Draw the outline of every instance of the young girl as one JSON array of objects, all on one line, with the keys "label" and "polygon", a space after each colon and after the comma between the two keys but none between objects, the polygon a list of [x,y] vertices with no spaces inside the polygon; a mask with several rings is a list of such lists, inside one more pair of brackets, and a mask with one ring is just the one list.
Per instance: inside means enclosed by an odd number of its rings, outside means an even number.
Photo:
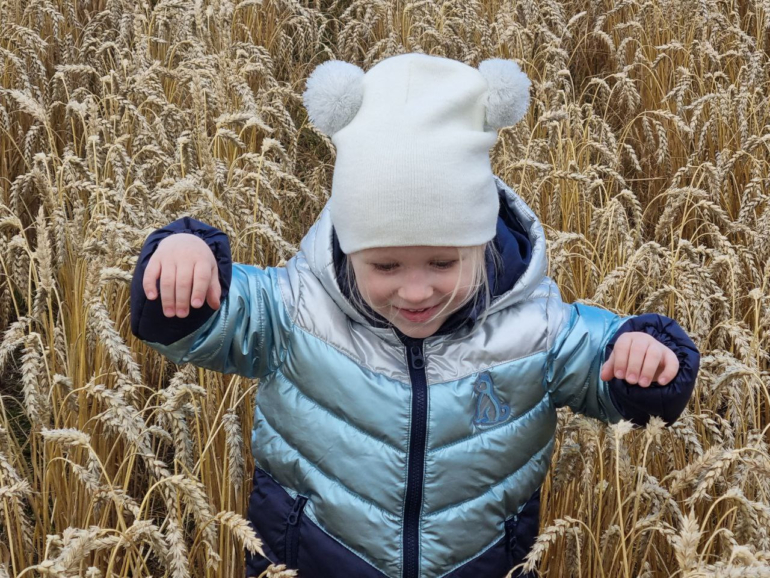
[{"label": "young girl", "polygon": [[132,286],[132,332],[172,360],[260,379],[251,445],[256,464],[248,514],[270,560],[249,558],[247,576],[258,576],[270,562],[298,569],[300,577],[500,578],[521,561],[535,540],[539,521],[539,490],[547,473],[554,444],[558,407],[564,406],[612,424],[624,418],[643,426],[652,414],[672,423],[686,406],[696,378],[700,353],[676,322],[655,313],[623,318],[600,308],[562,302],[557,286],[546,275],[546,246],[542,225],[520,197],[491,172],[489,154],[500,128],[516,123],[527,111],[529,81],[514,62],[492,59],[475,68],[441,57],[409,53],[383,60],[366,73],[352,64],[334,61],[319,66],[309,78],[304,102],[314,124],[332,138],[337,150],[331,199],[286,267],[264,269],[233,263],[225,234],[192,218],[183,218],[150,235],[140,255]]}]

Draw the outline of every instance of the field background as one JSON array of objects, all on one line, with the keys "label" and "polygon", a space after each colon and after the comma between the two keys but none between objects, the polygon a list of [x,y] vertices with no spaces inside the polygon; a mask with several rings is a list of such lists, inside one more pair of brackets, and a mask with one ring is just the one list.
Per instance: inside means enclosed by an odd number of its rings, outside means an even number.
[{"label": "field background", "polygon": [[0,576],[242,576],[242,546],[259,547],[244,521],[252,467],[248,441],[256,382],[170,364],[132,337],[129,327],[129,282],[142,241],[153,229],[188,214],[228,232],[236,260],[266,266],[288,260],[329,196],[335,151],[330,141],[309,124],[300,97],[312,68],[334,57],[369,68],[384,57],[410,50],[445,55],[475,66],[490,56],[515,59],[532,80],[532,105],[524,121],[501,131],[492,155],[494,171],[521,194],[543,221],[549,241],[550,271],[568,301],[581,300],[624,314],[656,312],[673,317],[687,330],[703,354],[697,388],[687,411],[673,428],[609,427],[564,411],[551,474],[544,488],[542,533],[528,564],[547,576],[622,577],[770,576],[770,398],[768,391],[770,336],[770,234],[768,105],[770,1],[626,1],[370,0],[342,1],[246,0],[242,1],[1,0],[0,16]]}]

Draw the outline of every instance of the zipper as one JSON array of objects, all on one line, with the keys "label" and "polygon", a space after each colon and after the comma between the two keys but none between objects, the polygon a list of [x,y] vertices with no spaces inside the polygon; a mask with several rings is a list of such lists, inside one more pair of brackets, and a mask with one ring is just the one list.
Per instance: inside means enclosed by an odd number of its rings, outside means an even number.
[{"label": "zipper", "polygon": [[405,502],[403,543],[404,558],[403,571],[403,578],[418,578],[420,573],[420,551],[419,542],[420,520],[423,498],[423,479],[425,460],[425,445],[427,434],[427,383],[423,350],[423,339],[413,339],[403,335],[402,340],[406,348],[410,379],[412,387],[412,416],[408,456],[407,484]]},{"label": "zipper", "polygon": [[289,569],[297,569],[297,564],[299,540],[299,523],[304,508],[307,501],[306,497],[298,495],[287,518],[287,527],[285,537],[286,565]]}]

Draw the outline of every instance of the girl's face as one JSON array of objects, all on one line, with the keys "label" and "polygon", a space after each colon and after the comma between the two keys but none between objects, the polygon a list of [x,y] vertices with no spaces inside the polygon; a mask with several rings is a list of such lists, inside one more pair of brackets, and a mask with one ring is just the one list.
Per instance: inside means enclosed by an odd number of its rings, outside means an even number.
[{"label": "girl's face", "polygon": [[[445,247],[414,246],[410,247],[390,247],[366,249],[349,255],[359,291],[366,302],[373,310],[387,319],[405,335],[415,338],[423,338],[434,334],[451,314],[462,302],[473,288],[473,266],[470,247]],[[460,259],[461,254],[463,262],[461,268]],[[443,308],[443,313],[436,315]]]}]

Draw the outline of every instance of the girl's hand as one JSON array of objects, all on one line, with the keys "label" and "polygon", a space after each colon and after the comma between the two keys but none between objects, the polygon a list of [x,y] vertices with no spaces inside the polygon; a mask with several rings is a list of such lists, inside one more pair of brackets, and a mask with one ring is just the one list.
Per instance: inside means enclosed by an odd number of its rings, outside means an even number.
[{"label": "girl's hand", "polygon": [[220,305],[221,288],[219,283],[217,262],[212,251],[204,241],[195,235],[184,233],[178,233],[167,237],[160,242],[146,267],[143,279],[143,287],[148,300],[154,300],[157,296],[157,281],[160,277],[160,291],[164,314],[167,318],[176,316],[183,318],[188,315],[190,303],[194,308],[200,308],[205,300],[215,311]]},{"label": "girl's hand", "polygon": [[668,347],[658,341],[649,334],[642,332],[628,332],[621,335],[618,339],[609,358],[604,364],[601,371],[601,379],[607,381],[614,377],[622,379],[631,384],[637,384],[642,387],[647,387],[654,381],[661,385],[666,385],[677,375],[679,368],[679,362],[675,353]]}]

